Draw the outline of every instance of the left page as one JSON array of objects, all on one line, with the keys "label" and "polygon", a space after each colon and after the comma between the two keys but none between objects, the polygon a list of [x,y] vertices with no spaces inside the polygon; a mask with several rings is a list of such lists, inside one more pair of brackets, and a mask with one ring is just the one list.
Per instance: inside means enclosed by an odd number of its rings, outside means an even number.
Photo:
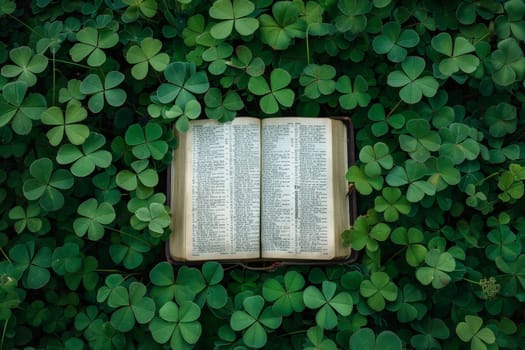
[{"label": "left page", "polygon": [[202,120],[192,121],[190,129],[186,134],[179,134],[179,145],[175,151],[172,172],[172,195],[171,206],[173,221],[170,243],[170,253],[177,260],[219,260],[260,258],[260,121],[256,118],[236,118],[233,122],[221,123],[211,120]]}]

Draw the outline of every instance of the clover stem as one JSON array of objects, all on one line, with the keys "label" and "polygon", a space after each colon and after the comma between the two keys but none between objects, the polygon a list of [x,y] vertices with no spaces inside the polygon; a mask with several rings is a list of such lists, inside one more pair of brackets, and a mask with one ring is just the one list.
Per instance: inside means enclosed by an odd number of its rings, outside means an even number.
[{"label": "clover stem", "polygon": [[0,339],[0,350],[2,350],[4,348],[4,344],[7,328],[9,320],[9,318],[8,317],[5,321],[4,326],[2,331],[2,335]]},{"label": "clover stem", "polygon": [[68,64],[89,70],[93,68],[85,65],[84,65],[69,61],[58,59],[55,58],[54,61],[61,63]]},{"label": "clover stem", "polygon": [[500,172],[498,171],[496,172],[495,172],[480,180],[476,185],[476,186],[480,186],[482,184],[486,181],[500,174]]},{"label": "clover stem", "polygon": [[309,38],[309,24],[306,29],[306,47],[307,63],[309,66],[310,62],[310,55]]},{"label": "clover stem", "polygon": [[408,244],[401,249],[398,250],[394,253],[385,261],[383,265],[385,265],[390,261],[399,255],[405,250],[408,248]]},{"label": "clover stem", "polygon": [[105,226],[103,227],[111,231],[119,233],[119,234],[127,236],[133,238],[142,242],[146,244],[150,247],[152,246],[151,243],[146,240],[136,236],[128,233],[108,226]]},{"label": "clover stem", "polygon": [[36,34],[38,37],[42,38],[43,36],[42,34],[36,31],[30,26],[28,25],[24,22],[18,18],[10,14],[7,14],[10,18],[16,21],[28,29],[32,32]]},{"label": "clover stem", "polygon": [[388,119],[395,111],[399,106],[401,104],[402,100],[400,99],[396,104],[389,112],[385,118],[386,119]]},{"label": "clover stem", "polygon": [[[11,264],[12,264],[12,262],[9,258],[8,256],[2,248],[0,246],[0,251],[7,261]],[[1,346],[0,348],[1,350]]]},{"label": "clover stem", "polygon": [[53,52],[52,55],[52,98],[52,104],[55,105],[56,99],[56,67],[55,52]]},{"label": "clover stem", "polygon": [[463,278],[464,282],[465,281],[473,284],[480,285],[482,284],[478,281],[471,280],[467,278]]}]

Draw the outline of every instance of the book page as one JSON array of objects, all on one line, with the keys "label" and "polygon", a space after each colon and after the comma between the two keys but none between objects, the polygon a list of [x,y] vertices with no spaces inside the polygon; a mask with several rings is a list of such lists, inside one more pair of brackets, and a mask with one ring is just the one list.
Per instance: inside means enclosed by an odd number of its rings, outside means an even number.
[{"label": "book page", "polygon": [[333,259],[335,254],[333,186],[331,182],[332,178],[332,166],[331,119],[285,118],[273,118],[263,120],[262,133],[262,226],[262,256],[268,258]]},{"label": "book page", "polygon": [[211,120],[201,120],[192,122],[190,130],[181,141],[180,147],[186,147],[185,199],[184,220],[187,226],[180,232],[174,232],[174,236],[183,235],[184,239],[173,240],[173,250],[177,250],[177,245],[184,245],[183,258],[188,260],[235,259],[258,258],[260,254],[260,128],[259,120],[254,118],[238,118],[231,122],[222,124]]}]

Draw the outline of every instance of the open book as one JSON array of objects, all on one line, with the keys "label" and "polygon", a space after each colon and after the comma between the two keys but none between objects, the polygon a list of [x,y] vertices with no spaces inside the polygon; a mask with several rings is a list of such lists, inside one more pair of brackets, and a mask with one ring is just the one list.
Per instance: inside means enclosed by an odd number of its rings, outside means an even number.
[{"label": "open book", "polygon": [[241,117],[227,123],[219,123],[213,120],[193,120],[189,132],[179,135],[179,145],[175,151],[171,172],[171,209],[173,220],[169,246],[170,255],[176,260],[186,260],[279,259],[328,260],[347,257],[350,249],[342,245],[341,233],[350,226],[348,190],[345,174],[348,167],[346,126],[340,121],[326,118],[272,118],[264,119]]}]

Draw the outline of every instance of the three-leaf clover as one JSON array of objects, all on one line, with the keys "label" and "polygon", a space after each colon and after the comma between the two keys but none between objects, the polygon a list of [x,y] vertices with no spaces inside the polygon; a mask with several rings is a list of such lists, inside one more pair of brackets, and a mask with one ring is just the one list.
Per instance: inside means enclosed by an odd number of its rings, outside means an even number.
[{"label": "three-leaf clover", "polygon": [[399,113],[388,115],[385,112],[384,105],[377,103],[370,107],[368,114],[368,119],[374,122],[371,126],[371,129],[374,136],[380,137],[388,133],[390,127],[395,129],[399,129],[403,127],[405,123],[405,118],[403,114]]},{"label": "three-leaf clover", "polygon": [[12,65],[8,64],[2,66],[1,72],[2,76],[9,78],[17,78],[18,81],[23,81],[30,87],[35,85],[37,81],[36,74],[41,73],[47,68],[48,60],[44,55],[39,54],[33,55],[33,52],[31,48],[26,46],[21,46],[11,50],[9,54],[10,59],[16,64]]},{"label": "three-leaf clover", "polygon": [[169,119],[168,120],[177,118],[175,125],[176,129],[180,132],[185,132],[189,130],[190,126],[190,121],[198,118],[201,114],[202,108],[200,104],[197,100],[189,100],[183,108],[177,105],[174,105],[170,108],[164,111],[163,115],[165,119]]},{"label": "three-leaf clover", "polygon": [[202,310],[194,303],[186,300],[179,305],[172,301],[167,301],[159,310],[159,316],[154,318],[149,324],[149,329],[154,340],[162,345],[169,342],[172,349],[183,349],[197,342],[201,335],[202,331],[202,327],[198,320]]},{"label": "three-leaf clover", "polygon": [[454,74],[459,71],[469,74],[474,72],[478,67],[480,62],[479,58],[470,53],[475,51],[475,47],[466,39],[459,36],[455,38],[453,46],[452,41],[452,36],[448,33],[440,33],[434,37],[431,42],[432,47],[438,52],[448,57],[442,60],[439,64],[438,68],[441,73],[447,76]]},{"label": "three-leaf clover", "polygon": [[211,119],[215,119],[221,121],[228,121],[233,120],[239,110],[243,109],[244,104],[241,98],[237,92],[230,90],[223,96],[218,88],[210,88],[203,98],[206,105],[205,110],[206,116]]},{"label": "three-leaf clover", "polygon": [[510,104],[504,102],[500,102],[499,104],[490,106],[485,113],[484,119],[485,123],[489,128],[489,132],[491,136],[496,137],[502,137],[508,134],[511,134],[515,132],[517,127],[517,108]]},{"label": "three-leaf clover", "polygon": [[138,160],[131,163],[131,167],[133,170],[133,172],[129,170],[125,169],[117,173],[116,180],[116,184],[120,187],[128,191],[133,191],[139,186],[149,187],[153,187],[157,185],[159,181],[158,173],[153,169],[149,167],[149,162],[146,158],[142,160]]},{"label": "three-leaf clover", "polygon": [[235,331],[243,331],[243,341],[248,347],[257,348],[263,347],[267,341],[267,329],[271,330],[276,329],[281,325],[282,317],[276,315],[271,307],[264,308],[264,300],[262,296],[258,295],[254,295],[245,298],[242,303],[244,310],[238,310],[233,312],[230,319],[230,326]]},{"label": "three-leaf clover", "polygon": [[424,164],[411,159],[408,159],[405,163],[405,167],[399,166],[394,167],[386,177],[386,182],[391,186],[399,186],[408,185],[406,196],[407,200],[412,203],[417,203],[426,195],[433,196],[436,191],[436,187],[431,183],[421,179],[427,174],[428,169]]},{"label": "three-leaf clover", "polygon": [[482,318],[478,316],[470,315],[465,315],[465,321],[457,324],[456,329],[456,333],[460,339],[464,342],[470,342],[472,350],[488,350],[487,344],[494,344],[496,340],[496,337],[491,328],[485,327],[482,328],[483,322]]},{"label": "three-leaf clover", "polygon": [[364,171],[367,176],[374,177],[380,175],[382,168],[388,170],[393,167],[393,158],[390,154],[390,151],[388,145],[382,142],[377,142],[373,146],[369,145],[364,146],[359,153],[359,160],[365,164]]},{"label": "three-leaf clover", "polygon": [[126,59],[128,63],[132,64],[131,73],[134,78],[138,80],[144,79],[147,75],[150,65],[155,71],[159,72],[163,71],[169,63],[169,55],[166,53],[160,53],[162,46],[162,41],[150,37],[146,37],[140,43],[140,45],[132,45],[126,53]]},{"label": "three-leaf clover", "polygon": [[382,212],[384,216],[385,221],[390,222],[394,222],[398,220],[400,214],[406,215],[411,211],[411,206],[406,197],[402,195],[401,191],[397,188],[385,187],[382,191],[382,196],[376,196],[374,203],[374,207],[377,212]]},{"label": "three-leaf clover", "polygon": [[254,94],[262,97],[259,102],[259,105],[262,111],[267,114],[276,114],[279,110],[279,106],[287,107],[291,107],[294,101],[295,95],[294,91],[287,87],[291,81],[291,76],[285,69],[277,68],[270,73],[270,84],[261,76],[251,77],[248,83],[248,90]]},{"label": "three-leaf clover", "polygon": [[382,34],[375,37],[372,43],[372,46],[375,52],[379,54],[387,54],[387,58],[391,61],[397,63],[401,62],[407,57],[407,48],[411,48],[417,46],[419,42],[419,37],[416,31],[412,29],[407,29],[401,30],[401,25],[397,22],[388,22],[382,26]]},{"label": "three-leaf clover", "polygon": [[451,159],[454,164],[458,164],[462,163],[466,160],[473,160],[477,158],[480,152],[480,147],[478,142],[472,137],[476,137],[477,130],[461,123],[452,123],[446,128],[441,128],[440,133],[442,140],[442,144],[440,147],[439,152],[441,156],[445,156]]},{"label": "three-leaf clover", "polygon": [[424,285],[432,284],[435,289],[443,288],[451,282],[451,278],[448,273],[455,270],[456,264],[454,257],[449,252],[442,252],[437,249],[430,249],[425,256],[425,262],[427,266],[419,267],[416,271],[416,278]]},{"label": "three-leaf clover", "polygon": [[215,38],[220,40],[226,38],[231,34],[233,29],[235,28],[236,32],[243,36],[247,36],[252,34],[259,28],[259,20],[248,16],[255,10],[255,6],[251,1],[247,0],[222,0],[216,0],[210,8],[209,13],[210,17],[220,20],[222,22],[215,23],[210,30],[210,34]]},{"label": "three-leaf clover", "polygon": [[262,14],[259,18],[261,25],[259,32],[261,36],[261,41],[275,50],[285,50],[290,46],[294,38],[302,38],[305,36],[306,24],[304,20],[300,18],[300,9],[296,3],[285,1],[277,1],[272,7],[272,16],[268,14]]},{"label": "three-leaf clover", "polygon": [[397,334],[391,331],[384,331],[380,332],[377,336],[373,330],[369,328],[362,328],[353,333],[350,339],[350,349],[355,350],[361,349],[365,350],[399,350],[403,349],[403,344],[401,340]]},{"label": "three-leaf clover", "polygon": [[173,102],[177,105],[181,106],[185,106],[188,101],[195,99],[194,94],[201,94],[207,91],[209,87],[209,83],[205,72],[197,72],[195,64],[184,62],[174,62],[169,64],[164,71],[164,75],[168,82],[160,85],[157,90],[156,97],[161,103],[167,104]]},{"label": "three-leaf clover", "polygon": [[282,283],[275,279],[269,279],[264,282],[262,290],[263,297],[270,302],[274,302],[272,308],[276,315],[283,316],[288,316],[295,312],[300,312],[304,310],[303,294],[302,290],[304,287],[305,281],[302,275],[295,271],[288,271],[284,276]]},{"label": "three-leaf clover", "polygon": [[525,74],[525,57],[523,56],[523,52],[518,42],[513,38],[508,38],[498,42],[497,49],[492,52],[490,57],[490,61],[493,67],[492,80],[497,84],[505,87],[510,85],[517,81],[521,81]]},{"label": "three-leaf clover", "polygon": [[144,284],[137,282],[131,282],[128,288],[121,285],[115,287],[107,300],[108,307],[117,308],[117,310],[112,313],[110,321],[111,325],[117,330],[121,332],[128,332],[134,328],[137,321],[140,324],[145,324],[151,321],[155,314],[155,302],[150,298],[145,296],[147,291],[146,287]]},{"label": "three-leaf clover", "polygon": [[23,187],[24,196],[29,200],[39,200],[39,204],[44,210],[53,211],[61,208],[64,204],[64,197],[60,191],[68,189],[73,186],[74,180],[70,172],[64,169],[59,169],[53,172],[53,162],[48,158],[41,158],[32,162],[29,169],[31,177],[24,182]]},{"label": "three-leaf clover", "polygon": [[70,169],[72,174],[78,177],[85,177],[89,175],[94,171],[96,167],[105,168],[111,166],[112,156],[111,152],[101,149],[105,144],[106,140],[103,134],[96,133],[92,133],[80,147],[70,144],[64,144],[59,148],[56,159],[58,163],[63,165],[73,163]]},{"label": "three-leaf clover", "polygon": [[97,199],[91,198],[78,205],[77,212],[81,217],[77,218],[73,223],[73,227],[76,234],[80,237],[82,237],[87,234],[87,237],[91,240],[100,240],[104,235],[105,230],[104,225],[109,225],[115,220],[116,214],[112,205],[106,202],[98,203]]},{"label": "three-leaf clover", "polygon": [[387,301],[395,301],[398,293],[398,288],[390,279],[387,273],[380,271],[372,272],[370,279],[366,279],[361,282],[360,289],[360,294],[367,299],[367,303],[370,308],[378,312],[384,309]]},{"label": "three-leaf clover", "polygon": [[11,209],[8,215],[10,219],[15,221],[14,226],[16,232],[19,233],[23,232],[27,228],[31,233],[36,233],[42,229],[43,225],[43,221],[40,216],[41,210],[40,206],[33,204],[29,204],[26,209],[21,206],[17,206]]},{"label": "three-leaf clover", "polygon": [[351,314],[353,307],[353,297],[347,292],[340,292],[336,295],[337,283],[330,281],[323,281],[322,286],[320,291],[316,286],[310,285],[304,290],[303,297],[305,306],[311,309],[319,309],[317,312],[315,317],[317,325],[325,329],[332,329],[338,325],[337,313],[345,317]]},{"label": "three-leaf clover", "polygon": [[366,15],[372,10],[372,3],[367,0],[340,0],[338,3],[338,7],[342,14],[336,17],[335,24],[337,29],[342,32],[349,32],[354,35],[363,32],[367,25],[367,19]]},{"label": "three-leaf clover", "polygon": [[159,237],[163,234],[165,229],[171,224],[171,218],[169,212],[163,204],[157,203],[152,203],[147,207],[142,207],[135,211],[135,217],[142,222],[146,223],[151,235],[155,237]]},{"label": "three-leaf clover", "polygon": [[309,64],[304,69],[300,76],[299,81],[300,84],[305,87],[304,92],[305,96],[311,99],[316,99],[323,95],[330,95],[335,90],[336,86],[334,79],[336,72],[335,68],[330,65],[325,65]]},{"label": "three-leaf clover", "polygon": [[391,235],[391,239],[395,244],[402,245],[406,246],[405,258],[407,262],[410,266],[417,267],[420,263],[424,261],[428,250],[424,244],[422,244],[424,241],[424,237],[423,232],[419,229],[411,226],[408,230],[404,227],[398,227],[393,231]]},{"label": "three-leaf clover", "polygon": [[16,271],[20,274],[24,273],[22,281],[25,288],[34,289],[39,289],[45,286],[48,282],[51,276],[51,275],[48,269],[51,265],[52,250],[48,247],[43,247],[37,250],[34,239],[25,243],[21,243],[14,246],[9,250],[9,256],[13,264]]},{"label": "three-leaf clover", "polygon": [[368,84],[364,77],[360,75],[357,75],[353,83],[353,87],[351,81],[349,77],[344,75],[337,80],[336,87],[337,91],[343,94],[339,98],[339,103],[341,107],[347,110],[352,110],[358,106],[362,107],[366,107],[370,103],[371,97],[368,92]]},{"label": "three-leaf clover", "polygon": [[9,82],[3,86],[2,93],[0,97],[0,128],[10,123],[14,132],[20,135],[28,135],[32,129],[33,120],[40,120],[43,111],[46,109],[46,102],[45,97],[37,93],[33,93],[26,95],[28,87],[27,83],[21,81]]},{"label": "three-leaf clover", "polygon": [[71,99],[66,106],[65,114],[60,107],[54,106],[49,108],[43,112],[41,120],[43,124],[53,126],[46,134],[51,145],[56,146],[60,144],[65,135],[72,145],[79,145],[85,142],[90,133],[88,126],[78,123],[87,118],[87,112],[77,100]]},{"label": "three-leaf clover", "polygon": [[409,153],[410,157],[416,161],[423,162],[430,158],[431,152],[438,151],[441,145],[441,139],[439,133],[432,130],[427,120],[418,118],[409,120],[406,124],[406,129],[409,135],[403,134],[399,136],[399,142],[401,149]]},{"label": "three-leaf clover", "polygon": [[139,124],[132,124],[125,133],[125,140],[128,145],[132,147],[131,150],[132,154],[139,159],[146,159],[150,157],[156,160],[161,160],[166,154],[168,150],[168,145],[166,141],[162,139],[163,129],[159,124],[152,122],[148,122],[143,129]]},{"label": "three-leaf clover", "polygon": [[367,175],[360,167],[354,165],[349,168],[346,175],[346,179],[350,182],[353,183],[358,192],[364,195],[371,194],[373,190],[380,190],[383,186],[383,178],[380,174],[372,177]]},{"label": "three-leaf clover", "polygon": [[119,35],[115,32],[109,29],[103,29],[99,30],[93,27],[85,27],[77,32],[76,37],[78,42],[71,48],[69,52],[73,61],[75,62],[79,62],[87,57],[87,65],[94,67],[99,67],[106,61],[107,57],[103,50],[115,46],[119,40]]},{"label": "three-leaf clover", "polygon": [[111,106],[116,107],[123,105],[127,97],[125,90],[116,87],[123,82],[125,78],[124,74],[118,71],[111,71],[106,74],[103,84],[98,74],[90,74],[84,79],[80,85],[80,93],[87,95],[92,95],[88,101],[88,107],[92,112],[97,113],[103,110],[105,101]]},{"label": "three-leaf clover", "polygon": [[141,14],[145,17],[149,18],[154,17],[157,11],[158,7],[157,1],[153,0],[122,0],[122,2],[128,6],[124,12],[121,17],[124,23],[129,23],[134,21],[138,19]]},{"label": "three-leaf clover", "polygon": [[121,235],[120,242],[111,244],[109,252],[113,261],[118,264],[122,263],[127,269],[135,269],[143,263],[144,259],[144,253],[151,251],[151,244],[137,233],[132,230],[129,230],[126,235]]},{"label": "three-leaf clover", "polygon": [[431,75],[421,76],[425,67],[425,61],[423,58],[416,56],[408,56],[401,64],[401,70],[397,70],[392,72],[388,75],[387,82],[388,85],[394,87],[402,87],[399,93],[400,98],[405,102],[409,104],[414,104],[420,101],[423,96],[430,97],[434,96],[438,90],[439,84],[437,80]]}]

